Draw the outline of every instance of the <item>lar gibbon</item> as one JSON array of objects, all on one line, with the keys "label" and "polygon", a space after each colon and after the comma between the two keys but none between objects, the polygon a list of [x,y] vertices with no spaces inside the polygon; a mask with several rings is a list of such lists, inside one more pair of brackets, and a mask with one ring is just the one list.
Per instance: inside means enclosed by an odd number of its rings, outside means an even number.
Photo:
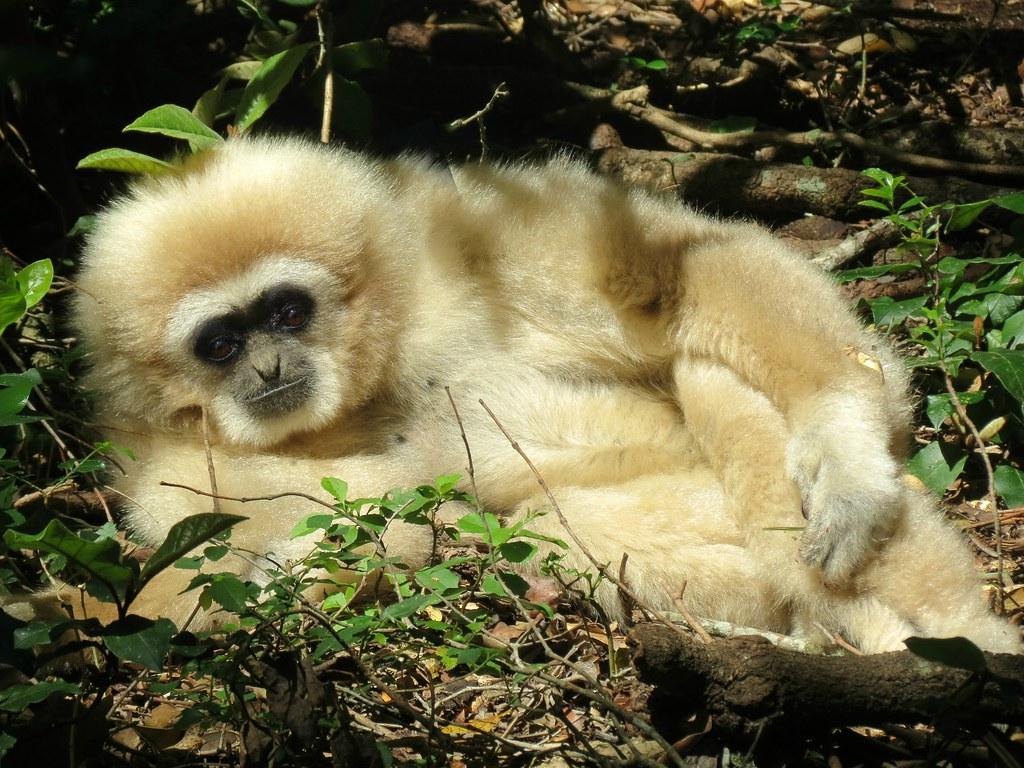
[{"label": "lar gibbon", "polygon": [[[445,388],[460,402],[482,505],[511,519],[550,504],[530,471],[476,402],[484,399],[535,463],[570,523],[598,558],[616,567],[627,552],[626,581],[644,602],[668,610],[681,593],[691,613],[808,637],[837,631],[869,653],[899,648],[907,635],[962,635],[993,651],[1020,651],[1019,632],[986,610],[969,551],[932,501],[902,480],[910,414],[905,368],[882,339],[864,330],[827,277],[754,224],[717,221],[672,201],[625,189],[564,158],[541,165],[467,165],[440,171],[415,158],[382,161],[299,139],[237,139],[181,163],[174,172],[141,181],[101,213],[84,252],[73,321],[89,351],[100,421],[139,457],[115,484],[126,500],[125,525],[142,541],[157,544],[176,521],[209,508],[209,500],[159,481],[206,489],[209,480],[199,416],[208,413],[220,494],[249,497],[316,487],[321,476],[345,478],[356,497],[418,484],[465,465],[466,456]],[[295,522],[316,508],[295,498],[223,507],[249,517],[232,536],[241,548],[289,559],[309,546],[288,539]],[[194,573],[168,569],[143,592],[135,610],[181,621],[195,605],[195,592],[181,592]],[[388,548],[414,566],[428,556],[428,535],[410,525],[388,531]],[[554,514],[530,524],[542,532],[565,538]],[[619,609],[615,588],[605,586],[600,598],[611,612]],[[235,561],[239,573],[257,579],[251,564]],[[578,552],[569,563],[590,566]]]}]

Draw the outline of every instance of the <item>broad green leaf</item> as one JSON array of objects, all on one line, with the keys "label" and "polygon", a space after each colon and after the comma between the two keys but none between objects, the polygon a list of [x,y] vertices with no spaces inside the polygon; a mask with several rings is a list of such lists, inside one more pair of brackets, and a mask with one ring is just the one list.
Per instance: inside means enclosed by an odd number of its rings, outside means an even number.
[{"label": "broad green leaf", "polygon": [[1009,507],[1017,507],[1024,506],[1024,472],[1005,464],[1001,464],[994,469],[995,489]]},{"label": "broad green leaf", "polygon": [[993,200],[984,200],[982,201],[952,206],[952,213],[946,223],[946,231],[951,232],[960,231],[971,225],[977,218],[982,213],[992,204]]},{"label": "broad green leaf", "polygon": [[330,514],[324,514],[317,513],[308,516],[296,524],[288,536],[291,538],[298,538],[309,534],[319,530],[327,530],[334,523],[335,517]]},{"label": "broad green leaf", "polygon": [[487,573],[484,577],[481,583],[481,587],[484,593],[500,597],[506,597],[509,593],[502,581],[494,573]]},{"label": "broad green leaf", "polygon": [[6,290],[0,289],[0,334],[10,325],[16,322],[25,314],[27,307],[25,300],[20,291],[13,286],[10,290]]},{"label": "broad green leaf", "polygon": [[994,351],[975,352],[971,355],[971,359],[978,363],[996,376],[1008,392],[1020,402],[1024,402],[1024,350],[998,350]]},{"label": "broad green leaf", "polygon": [[418,571],[415,575],[415,580],[422,586],[427,589],[434,591],[442,591],[458,588],[460,583],[460,578],[458,574],[446,567],[439,565]]},{"label": "broad green leaf", "polygon": [[[926,413],[930,422],[934,428],[938,429],[945,420],[953,415],[955,411],[951,396],[945,392],[937,395],[928,395],[927,400]],[[963,405],[968,406],[984,400],[985,395],[984,391],[976,392],[959,392],[958,396]]]},{"label": "broad green leaf", "polygon": [[252,79],[262,66],[263,62],[258,60],[247,60],[233,63],[229,65],[222,70],[222,77],[232,80],[239,80],[248,81]]},{"label": "broad green leaf", "polygon": [[26,307],[31,307],[38,303],[45,295],[51,286],[53,275],[52,262],[48,259],[43,259],[30,264],[17,273],[16,279],[25,301]]},{"label": "broad green leaf", "polygon": [[206,595],[225,609],[233,613],[240,614],[244,612],[248,596],[248,588],[235,574],[223,573],[214,575],[213,579],[205,591]]},{"label": "broad green leaf", "polygon": [[0,375],[0,416],[10,416],[18,413],[26,407],[33,388],[41,382],[41,378],[37,370],[33,368],[19,374],[6,374]]},{"label": "broad green leaf", "polygon": [[0,691],[0,710],[12,712],[21,712],[29,706],[43,701],[54,693],[71,694],[76,694],[80,692],[79,685],[60,680],[54,681],[41,681],[33,683],[12,685]]},{"label": "broad green leaf", "polygon": [[941,638],[908,637],[904,642],[908,649],[915,655],[926,660],[948,667],[960,669],[976,673],[984,672],[988,667],[983,653],[976,645],[966,638],[959,637]]},{"label": "broad green leaf", "polygon": [[343,504],[346,500],[348,492],[348,486],[345,481],[331,477],[326,477],[321,480],[321,485],[339,504]]},{"label": "broad green leaf", "polygon": [[175,626],[169,619],[163,618],[154,621],[133,614],[109,624],[102,633],[103,640],[108,649],[120,659],[141,664],[151,670],[160,671],[171,644],[171,638],[178,632]]},{"label": "broad green leaf", "polygon": [[118,171],[128,173],[158,175],[168,172],[174,168],[172,164],[151,156],[121,148],[108,148],[91,154],[80,160],[76,167],[78,169],[94,169]]},{"label": "broad green leaf", "polygon": [[[198,98],[192,109],[192,115],[206,126],[212,127],[220,110],[225,90],[228,80],[227,76],[222,76],[215,86],[207,90]],[[190,142],[191,149],[195,151],[200,148],[198,144]]]},{"label": "broad green leaf", "polygon": [[996,205],[1000,207],[1018,214],[1024,214],[1024,192],[1019,192],[993,198],[992,202]]},{"label": "broad green leaf", "polygon": [[305,43],[287,49],[266,59],[245,88],[235,114],[235,129],[242,134],[264,114],[277,99],[294,75],[298,67],[315,43]]},{"label": "broad green leaf", "polygon": [[747,116],[738,116],[732,115],[712,122],[710,126],[712,132],[717,133],[737,133],[741,132],[745,133],[754,131],[757,125],[757,119]]},{"label": "broad green leaf", "polygon": [[332,52],[332,65],[335,71],[349,77],[368,70],[381,70],[386,67],[388,58],[388,50],[381,39],[372,39],[343,44],[335,47]]},{"label": "broad green leaf", "polygon": [[515,563],[521,563],[530,559],[537,551],[537,547],[525,541],[510,541],[501,545],[498,549],[499,554],[507,561]]},{"label": "broad green leaf", "polygon": [[223,142],[223,138],[190,111],[180,106],[172,104],[164,104],[148,111],[124,128],[125,132],[131,131],[162,134],[174,138],[188,141],[196,149],[210,148]]},{"label": "broad green leaf", "polygon": [[432,595],[414,595],[386,607],[381,613],[382,618],[388,620],[394,620],[407,617],[414,614],[424,607],[437,602],[437,598]]},{"label": "broad green leaf", "polygon": [[187,517],[172,526],[163,542],[146,562],[141,571],[139,581],[140,585],[144,584],[159,572],[170,566],[197,546],[248,518],[243,516],[219,513],[201,513]]},{"label": "broad green leaf", "polygon": [[10,530],[5,533],[4,540],[9,547],[59,554],[94,578],[113,590],[121,597],[135,580],[135,572],[122,558],[119,544],[113,540],[88,541],[73,533],[59,520],[53,519],[39,534],[29,535]]},{"label": "broad green leaf", "polygon": [[948,464],[941,450],[940,444],[936,441],[931,443],[912,457],[907,464],[908,470],[917,477],[933,492],[940,496],[944,493],[948,486],[956,480],[966,463],[967,457],[963,455],[952,467]]},{"label": "broad green leaf", "polygon": [[1012,348],[1024,335],[1024,311],[1019,311],[1010,317],[1004,322],[1002,330],[1003,334],[1003,341],[1005,345]]},{"label": "broad green leaf", "polygon": [[33,621],[27,625],[13,630],[13,648],[24,650],[33,648],[40,645],[46,645],[55,641],[70,624],[67,618],[47,621]]},{"label": "broad green leaf", "polygon": [[888,297],[881,297],[867,301],[872,314],[874,324],[881,326],[890,326],[899,324],[925,306],[928,298],[922,296],[898,301]]}]

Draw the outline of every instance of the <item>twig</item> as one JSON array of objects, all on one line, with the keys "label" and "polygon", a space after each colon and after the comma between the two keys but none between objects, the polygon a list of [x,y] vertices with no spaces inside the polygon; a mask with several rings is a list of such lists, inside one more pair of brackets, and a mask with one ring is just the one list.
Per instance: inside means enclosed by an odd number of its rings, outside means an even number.
[{"label": "twig", "polygon": [[455,119],[446,126],[447,130],[454,132],[475,121],[478,126],[481,149],[480,159],[485,160],[487,153],[486,130],[484,118],[499,101],[507,97],[510,92],[505,82],[501,82],[496,88],[487,103],[480,109],[468,117]]},{"label": "twig", "polygon": [[899,227],[887,218],[883,218],[832,247],[821,252],[810,261],[827,271],[831,271],[862,257],[899,243],[903,237]]},{"label": "twig", "polygon": [[210,484],[213,512],[217,514],[221,513],[220,501],[215,468],[213,460],[212,451],[209,435],[209,430],[208,413],[206,407],[201,407],[201,428]]},{"label": "twig", "polygon": [[[662,624],[685,637],[686,635],[679,626],[673,623],[657,610],[647,605],[631,590],[614,576],[606,565],[599,562],[571,527],[553,494],[536,466],[484,401],[482,399],[478,401],[514,449],[525,462],[545,494],[561,524],[578,548],[603,577],[625,594],[637,605],[641,606],[657,619]],[[705,642],[702,636],[700,641]]]},{"label": "twig", "polygon": [[477,491],[473,457],[463,423],[449,386],[446,385],[444,388],[452,408],[459,430],[462,441],[464,445],[468,463],[467,472],[473,493],[474,498],[479,506],[479,495]]},{"label": "twig", "polygon": [[995,555],[997,563],[997,582],[996,586],[998,600],[997,613],[1004,613],[1004,562],[1002,546],[1002,523],[996,500],[994,470],[985,448],[986,444],[973,421],[969,417],[966,410],[955,389],[951,376],[943,367],[942,372],[946,389],[957,413],[962,422],[968,429],[976,444],[976,452],[980,457],[986,474],[987,488],[986,494],[993,517],[993,534],[995,538]]},{"label": "twig", "polygon": [[329,4],[329,0],[322,0],[316,5],[315,13],[317,24],[320,52],[318,64],[324,70],[324,80],[323,109],[320,139],[322,143],[329,143],[331,139],[331,133],[334,93],[333,63],[332,56],[334,24],[331,12],[325,9],[325,5]]}]

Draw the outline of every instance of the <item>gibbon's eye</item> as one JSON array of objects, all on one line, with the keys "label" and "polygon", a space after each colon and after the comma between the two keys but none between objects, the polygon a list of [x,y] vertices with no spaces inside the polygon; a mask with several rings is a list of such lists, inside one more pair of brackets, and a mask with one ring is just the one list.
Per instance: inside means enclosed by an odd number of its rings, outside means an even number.
[{"label": "gibbon's eye", "polygon": [[297,330],[302,328],[308,323],[308,315],[305,309],[298,305],[292,304],[283,308],[276,318],[276,325],[284,329],[291,330]]},{"label": "gibbon's eye", "polygon": [[282,285],[271,289],[262,295],[253,311],[257,318],[261,316],[272,330],[289,332],[298,331],[307,326],[313,313],[314,303],[312,298],[305,289],[289,285]]},{"label": "gibbon's eye", "polygon": [[202,354],[208,360],[215,363],[225,363],[235,356],[242,347],[242,340],[235,336],[218,336],[206,342]]}]

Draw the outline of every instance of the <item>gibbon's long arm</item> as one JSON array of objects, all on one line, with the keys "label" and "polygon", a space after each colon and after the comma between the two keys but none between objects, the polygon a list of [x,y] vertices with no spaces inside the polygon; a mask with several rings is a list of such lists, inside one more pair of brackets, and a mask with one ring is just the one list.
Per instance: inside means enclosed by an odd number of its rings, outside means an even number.
[{"label": "gibbon's long arm", "polygon": [[[800,552],[805,561],[820,566],[827,582],[843,582],[854,572],[877,537],[886,535],[898,513],[902,490],[901,467],[905,375],[900,364],[855,321],[825,277],[758,229],[725,226],[731,237],[723,243],[704,243],[682,254],[680,282],[683,287],[678,312],[676,376],[678,380],[700,374],[699,360],[717,361],[767,395],[783,415],[789,435],[782,466],[768,474],[792,477],[799,488],[808,521]],[[679,389],[685,413],[702,395]],[[771,454],[758,453],[748,456],[748,466],[777,461]],[[700,432],[722,439],[729,430]],[[735,443],[725,447],[734,453]]]}]

